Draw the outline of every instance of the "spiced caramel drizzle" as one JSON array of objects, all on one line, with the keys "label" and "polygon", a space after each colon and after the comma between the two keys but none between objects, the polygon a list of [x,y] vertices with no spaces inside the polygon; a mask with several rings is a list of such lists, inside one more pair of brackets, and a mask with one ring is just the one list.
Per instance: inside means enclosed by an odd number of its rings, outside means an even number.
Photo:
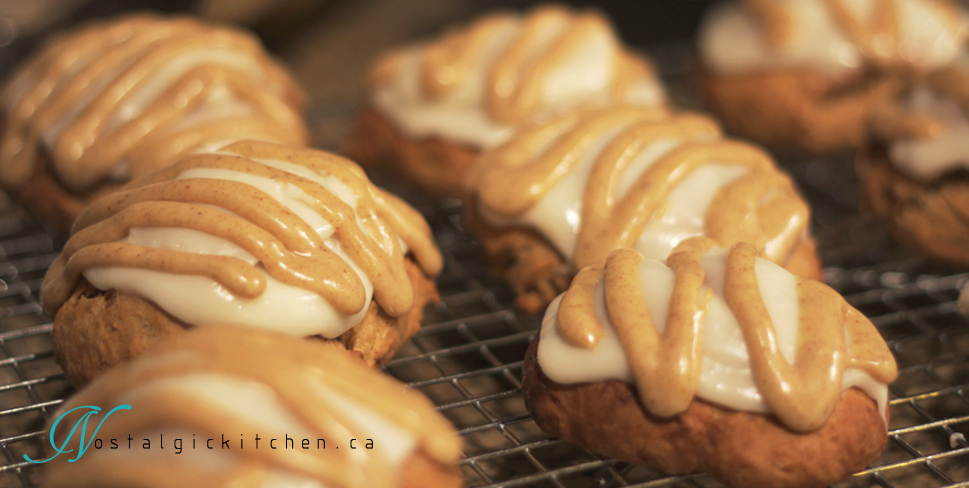
[{"label": "spiced caramel drizzle", "polygon": [[[716,123],[706,117],[689,113],[669,114],[664,109],[616,108],[608,110],[584,111],[545,124],[524,129],[512,142],[483,156],[469,178],[480,204],[487,212],[510,220],[533,207],[546,193],[579,165],[600,139],[615,131],[620,130],[596,157],[582,196],[581,216],[573,259],[575,269],[602,264],[612,249],[633,247],[651,221],[664,212],[668,194],[696,168],[709,164],[742,166],[748,170],[734,181],[721,187],[707,210],[703,233],[723,246],[742,241],[755,243],[773,261],[784,265],[805,233],[809,209],[797,193],[790,179],[775,167],[770,157],[761,150],[745,143],[723,139]],[[643,150],[662,140],[678,140],[680,144],[665,154],[640,175],[625,175],[624,171]],[[635,178],[635,182],[621,198],[617,196],[617,187],[624,178]]]},{"label": "spiced caramel drizzle", "polygon": [[[282,203],[253,186],[229,180],[209,178],[177,179],[183,172],[197,168],[222,169],[270,179],[295,187],[306,194],[301,200],[335,228],[334,236],[342,250],[373,282],[375,300],[390,316],[402,316],[413,307],[413,290],[407,274],[401,239],[428,275],[438,273],[443,263],[427,224],[419,214],[402,201],[373,186],[358,166],[346,159],[321,151],[291,148],[258,141],[242,141],[222,149],[217,153],[192,155],[171,166],[135,180],[121,190],[100,199],[79,215],[71,238],[49,270],[42,289],[42,301],[48,310],[55,311],[69,298],[84,271],[94,267],[117,266],[210,277],[236,296],[249,299],[259,297],[266,288],[265,273],[287,284],[316,292],[343,314],[355,314],[368,305],[363,283],[348,261],[329,248],[313,228]],[[179,227],[201,231],[231,241],[257,258],[256,266],[238,258],[151,248],[119,241],[135,226]],[[278,161],[298,165],[318,174],[335,177],[354,195],[355,208],[319,183],[259,161]]]},{"label": "spiced caramel drizzle", "polygon": [[[196,374],[215,374],[266,386],[287,412],[313,433],[312,449],[268,449],[268,438],[277,434],[295,436],[294,432],[267,432],[265,427],[196,396],[168,389],[131,398],[132,410],[115,413],[97,434],[102,439],[123,439],[132,434],[176,426],[196,434],[202,450],[207,437],[219,439],[222,434],[244,435],[246,449],[238,449],[238,438],[233,437],[233,449],[225,452],[242,459],[227,469],[198,468],[193,462],[176,465],[165,451],[152,451],[157,456],[154,460],[144,455],[108,459],[93,452],[80,463],[54,463],[47,473],[46,488],[66,487],[139,486],[151,487],[192,486],[222,487],[263,486],[260,481],[279,471],[315,479],[332,488],[363,488],[399,486],[399,471],[385,458],[386,448],[378,432],[361,432],[358,420],[347,416],[332,397],[314,394],[320,384],[376,414],[416,438],[415,453],[422,453],[446,469],[460,458],[461,443],[453,429],[425,397],[369,369],[341,350],[315,341],[234,326],[211,325],[197,329],[168,342],[129,365],[111,370],[66,402],[61,411],[84,405],[97,405],[108,411],[124,399],[125,393],[156,381]],[[360,446],[373,437],[374,450],[352,451],[345,444],[353,437]],[[251,443],[256,434],[265,439],[257,450]],[[326,449],[317,449],[317,439],[326,439]],[[186,446],[186,451],[175,458],[197,454]],[[61,436],[70,429],[57,429]]]},{"label": "spiced caramel drizzle", "polygon": [[[256,137],[299,146],[304,145],[309,137],[299,114],[304,95],[286,71],[265,53],[257,39],[243,31],[200,23],[188,18],[165,18],[149,15],[139,15],[89,26],[53,40],[7,84],[0,96],[5,106],[3,132],[0,138],[0,183],[15,190],[27,182],[43,154],[62,183],[73,191],[84,191],[108,177],[122,161],[127,161],[132,178],[165,166],[204,143]],[[227,96],[246,107],[246,113],[219,115],[220,107],[212,99]],[[187,124],[187,116],[207,110],[216,114]],[[186,57],[204,57],[179,75]],[[244,68],[229,64],[232,60],[252,66]],[[132,107],[141,105],[141,113]]]},{"label": "spiced caramel drizzle", "polygon": [[[836,24],[850,41],[857,47],[866,58],[877,65],[892,63],[905,63],[898,52],[900,24],[901,20],[898,10],[897,0],[875,0],[870,19],[859,19],[845,3],[845,0],[820,0]],[[754,15],[762,26],[769,46],[776,49],[782,46],[791,36],[795,27],[789,11],[782,3],[776,0],[741,0]],[[951,0],[924,0],[940,12],[940,17],[947,20],[949,29],[958,32],[965,31],[960,10]]]},{"label": "spiced caramel drizzle", "polygon": [[[622,100],[636,82],[653,78],[653,70],[644,59],[623,50],[608,20],[599,13],[586,11],[574,12],[562,6],[548,5],[536,8],[524,18],[506,12],[486,16],[465,29],[451,31],[439,41],[424,48],[420,87],[428,98],[439,98],[454,90],[476,71],[474,65],[501,31],[517,29],[512,39],[491,62],[487,69],[485,84],[488,114],[497,122],[510,124],[524,121],[542,108],[542,89],[578,48],[596,38],[608,39],[613,45],[612,56],[613,75],[609,95],[614,100]],[[397,52],[379,60],[370,78],[377,83],[388,83],[394,76],[402,53]],[[556,35],[550,38],[547,32],[557,30]]]},{"label": "spiced caramel drizzle", "polygon": [[[871,323],[834,291],[822,283],[798,277],[799,323],[795,361],[789,364],[779,349],[776,331],[760,292],[754,265],[759,250],[749,243],[737,243],[731,247],[727,258],[724,299],[737,321],[744,337],[754,381],[766,405],[788,428],[803,432],[816,430],[825,423],[840,396],[844,371],[848,368],[861,370],[880,382],[891,383],[897,375],[897,367],[884,341]],[[675,277],[664,334],[658,333],[647,307],[640,275],[641,254],[629,249],[619,249],[610,254],[603,269],[590,267],[583,270],[563,297],[558,312],[558,327],[566,341],[578,347],[595,348],[603,333],[593,306],[595,288],[602,280],[607,311],[630,366],[640,399],[649,411],[660,416],[673,416],[686,410],[697,391],[703,354],[701,326],[712,292],[704,286],[705,273],[699,259],[717,244],[706,237],[693,237],[678,245],[667,261]]]}]

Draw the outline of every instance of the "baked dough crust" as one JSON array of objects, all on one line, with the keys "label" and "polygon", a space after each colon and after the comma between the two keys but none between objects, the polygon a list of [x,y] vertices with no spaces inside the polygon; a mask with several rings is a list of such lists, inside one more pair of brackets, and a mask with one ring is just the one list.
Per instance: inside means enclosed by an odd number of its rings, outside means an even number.
[{"label": "baked dough crust", "polygon": [[422,189],[430,192],[436,197],[462,197],[467,194],[465,177],[479,154],[479,150],[460,144],[446,141],[436,137],[419,140],[410,139],[389,119],[375,108],[369,106],[360,114],[356,127],[352,132],[344,147],[344,154],[368,170],[401,176]]},{"label": "baked dough crust", "polygon": [[827,153],[861,147],[867,140],[872,110],[890,105],[905,84],[897,74],[866,75],[852,80],[837,80],[813,70],[780,68],[755,73],[722,75],[712,73],[698,66],[695,81],[697,92],[706,107],[721,119],[729,131],[772,147],[790,150],[790,146],[812,153]]},{"label": "baked dough crust", "polygon": [[[192,327],[171,316],[141,297],[113,290],[101,291],[82,279],[69,299],[57,312],[54,318],[52,335],[55,345],[55,356],[69,382],[77,387],[83,386],[109,368],[140,355],[147,347]],[[408,256],[405,265],[416,296],[414,306],[408,314],[397,318],[387,315],[374,300],[361,322],[337,338],[326,341],[347,349],[371,365],[384,364],[419,329],[424,307],[428,302],[437,302],[439,298],[433,279],[426,276],[417,264]]]},{"label": "baked dough crust", "polygon": [[913,246],[923,253],[936,259],[962,265],[969,265],[969,177],[963,172],[949,174],[928,183],[911,178],[893,167],[889,160],[886,147],[881,144],[875,144],[858,155],[856,165],[863,197],[863,207],[885,223],[899,241]]},{"label": "baked dough crust", "polygon": [[99,198],[121,188],[122,184],[114,184],[107,182],[97,185],[96,190],[88,194],[80,195],[69,192],[64,186],[60,184],[51,169],[45,153],[41,151],[34,171],[29,181],[17,192],[12,197],[38,217],[50,223],[63,233],[70,234],[71,225],[82,210]]},{"label": "baked dough crust", "polygon": [[527,350],[523,367],[523,391],[526,405],[538,425],[544,432],[577,444],[600,454],[628,462],[650,466],[672,473],[703,471],[728,486],[739,488],[803,488],[827,486],[863,469],[883,451],[887,440],[886,428],[875,402],[859,390],[852,388],[843,393],[827,422],[820,430],[807,434],[795,433],[782,426],[773,416],[729,410],[695,398],[685,412],[671,419],[662,419],[644,412],[633,385],[616,380],[568,385],[555,383],[543,374],[537,360],[538,337]]}]

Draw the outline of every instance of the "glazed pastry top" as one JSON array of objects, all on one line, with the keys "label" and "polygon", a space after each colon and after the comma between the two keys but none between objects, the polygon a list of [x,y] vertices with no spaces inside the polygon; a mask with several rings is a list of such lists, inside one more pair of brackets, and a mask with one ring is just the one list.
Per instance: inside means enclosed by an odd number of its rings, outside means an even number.
[{"label": "glazed pastry top", "polygon": [[728,4],[714,10],[702,25],[699,36],[700,56],[709,68],[718,73],[734,73],[778,68],[807,67],[830,73],[859,69],[867,65],[928,69],[937,68],[950,62],[957,56],[969,33],[969,23],[964,12],[951,0],[745,0]]},{"label": "glazed pastry top", "polygon": [[190,151],[212,149],[240,139],[258,139],[303,146],[309,138],[300,113],[304,95],[287,72],[268,55],[254,36],[232,28],[205,24],[189,18],[137,15],[88,26],[50,41],[33,60],[21,68],[1,92],[3,134],[0,143],[0,181],[7,189],[17,189],[28,181],[41,161],[47,161],[58,180],[71,191],[84,192],[106,179],[123,181],[166,166]]},{"label": "glazed pastry top", "polygon": [[663,92],[649,65],[640,57],[627,51],[605,17],[595,12],[570,10],[564,6],[539,6],[525,15],[498,13],[486,16],[465,27],[449,32],[440,39],[387,54],[376,63],[371,75],[373,105],[412,138],[437,137],[479,148],[489,148],[508,140],[519,123],[583,106],[622,102],[637,105],[654,106],[663,104]]},{"label": "glazed pastry top", "polygon": [[617,380],[634,383],[642,403],[655,416],[671,416],[685,411],[695,396],[731,409],[775,414],[786,426],[797,431],[811,431],[823,426],[843,390],[857,386],[875,400],[884,416],[887,405],[887,384],[895,380],[897,370],[892,354],[874,326],[838,294],[822,283],[795,276],[760,256],[753,245],[738,242],[729,249],[717,248],[709,238],[695,237],[681,243],[665,263],[645,258],[629,248],[611,252],[603,269],[590,267],[581,271],[568,290],[550,305],[543,323],[537,358],[546,376],[560,384]]},{"label": "glazed pastry top", "polygon": [[[66,401],[58,414],[86,405],[100,406],[104,413],[121,404],[131,405],[131,409],[114,412],[98,433],[101,439],[119,439],[120,449],[91,449],[80,462],[68,463],[60,459],[49,464],[46,488],[121,486],[157,487],[182,486],[283,488],[362,488],[399,486],[400,470],[418,452],[444,467],[453,466],[460,455],[460,439],[427,399],[339,350],[317,341],[233,326],[215,325],[190,331],[123,366],[110,371]],[[173,441],[182,438],[182,454],[174,454]],[[285,437],[295,438],[294,448],[286,449]],[[62,425],[54,432],[62,436],[70,430]],[[141,449],[145,438],[152,442],[150,450]],[[228,450],[219,445],[223,438],[230,439]],[[368,438],[373,440],[373,449],[364,448]],[[126,440],[129,435],[135,440],[130,449]],[[310,449],[305,449],[302,440],[308,438]],[[354,450],[350,449],[350,439],[356,439]]]},{"label": "glazed pastry top", "polygon": [[141,296],[187,324],[231,323],[283,330],[292,334],[336,337],[360,321],[373,301],[394,318],[408,313],[414,304],[414,291],[406,269],[405,254],[410,252],[428,275],[437,274],[443,262],[422,216],[402,201],[374,186],[354,162],[322,151],[290,148],[260,141],[242,141],[210,153],[192,155],[171,166],[137,179],[119,191],[99,199],[78,216],[72,237],[47,273],[41,295],[44,306],[53,313],[70,297],[82,276],[100,290],[113,289]]},{"label": "glazed pastry top", "polygon": [[873,116],[872,127],[874,136],[888,145],[889,161],[899,170],[911,177],[924,181],[931,181],[951,171],[969,169],[969,84],[969,54],[963,52],[957,61],[942,69],[929,73],[916,83],[897,105],[878,109]]},{"label": "glazed pastry top", "polygon": [[532,227],[549,240],[574,267],[601,266],[611,250],[624,247],[634,248],[648,258],[663,260],[682,239],[705,234],[724,246],[741,241],[754,243],[773,261],[783,265],[806,233],[809,210],[786,175],[779,171],[766,153],[745,143],[724,139],[715,122],[703,116],[686,113],[669,114],[663,109],[619,108],[581,112],[523,129],[513,142],[484,154],[469,175],[469,188],[473,189],[479,214],[491,225]]}]

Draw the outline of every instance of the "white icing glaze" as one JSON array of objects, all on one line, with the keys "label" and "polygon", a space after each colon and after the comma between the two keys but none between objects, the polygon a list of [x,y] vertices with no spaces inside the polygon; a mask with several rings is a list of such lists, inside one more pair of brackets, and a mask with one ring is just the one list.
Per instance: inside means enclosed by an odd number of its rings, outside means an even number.
[{"label": "white icing glaze", "polygon": [[[125,463],[158,461],[160,458],[171,462],[172,469],[187,470],[198,473],[213,474],[228,472],[238,468],[240,461],[231,452],[220,449],[209,449],[205,447],[207,436],[200,436],[183,428],[170,426],[142,431],[132,434],[132,444],[129,450],[125,439],[119,439],[119,448],[115,450],[105,449],[91,451],[85,456],[92,458],[90,462]],[[259,488],[328,488],[317,480],[301,475],[276,469],[266,475]],[[175,439],[181,439],[182,447],[181,454],[176,454],[174,443]],[[150,449],[144,449],[143,444],[147,438],[150,443]],[[193,438],[197,447],[192,448]]]},{"label": "white icing glaze", "polygon": [[[338,392],[311,378],[310,383],[314,386],[309,392],[327,405],[329,410],[344,416],[352,425],[355,431],[363,435],[363,439],[372,439],[381,446],[381,453],[392,466],[400,466],[416,447],[416,438],[410,433],[394,425],[372,410],[351,400]],[[358,448],[351,453],[355,456],[366,456],[367,451]]]},{"label": "white icing glaze", "polygon": [[232,118],[241,118],[254,115],[255,111],[250,105],[239,102],[228,89],[214,89],[212,95],[199,107],[191,113],[179,119],[172,127],[173,131],[180,131],[203,125],[208,122],[221,119]]},{"label": "white icing glaze", "polygon": [[[251,104],[239,99],[226,87],[222,86],[214,89],[205,101],[189,113],[177,120],[168,130],[173,133],[185,132],[221,121],[241,120],[253,117],[257,114]],[[192,149],[191,153],[200,153],[213,152],[234,142],[245,140],[258,140],[267,142],[286,143],[266,133],[254,131],[249,133],[236,133],[226,134],[217,140],[205,141]],[[131,101],[117,110],[105,132],[110,133],[127,122],[139,116],[154,99],[147,100],[143,89],[137,96],[140,102]],[[129,161],[123,158],[117,164],[111,176],[118,181],[124,181],[131,178]],[[56,136],[48,132],[47,143],[51,144],[56,140]],[[233,57],[243,58],[251,65],[253,61],[233,52]],[[151,85],[161,85],[154,89],[161,90],[167,87],[156,82]],[[151,93],[151,97],[157,97],[160,93]]]},{"label": "white icing glaze", "polygon": [[676,245],[690,237],[703,235],[707,211],[711,202],[720,189],[746,173],[749,169],[738,166],[713,164],[707,164],[696,169],[671,191],[666,202],[666,210],[654,217],[644,230],[634,248],[646,257],[653,259],[665,259]]},{"label": "white icing glaze", "polygon": [[[486,85],[490,68],[496,59],[522,29],[522,18],[510,18],[487,40],[486,47],[476,56],[464,81],[439,98],[428,97],[421,88],[421,73],[426,45],[417,45],[404,51],[391,82],[374,87],[371,102],[411,138],[441,137],[447,140],[469,145],[477,149],[490,149],[511,139],[517,126],[497,122],[489,116]],[[581,105],[606,103],[609,99],[609,90],[614,74],[613,58],[621,45],[611,31],[584,44],[552,74],[542,88],[542,107],[535,120],[545,119]],[[663,104],[665,95],[657,79],[647,78],[634,83],[627,93],[624,102],[629,104],[651,106]],[[563,30],[564,24],[550,22],[541,33],[542,42],[536,43],[530,55],[535,56]]]},{"label": "white icing glaze", "polygon": [[266,76],[260,69],[259,65],[251,56],[229,49],[211,49],[185,53],[168,60],[165,64],[157,68],[149,82],[141,86],[135,91],[127,95],[124,103],[118,106],[107,129],[108,132],[122,124],[137,117],[157,99],[168,86],[176,81],[193,68],[202,65],[220,65],[232,68],[245,73],[256,80],[263,80]]},{"label": "white icing glaze", "polygon": [[[338,336],[359,322],[366,312],[367,306],[354,314],[342,314],[322,297],[312,291],[286,284],[266,274],[267,286],[265,292],[255,299],[244,299],[233,295],[211,278],[132,268],[102,267],[84,271],[84,277],[96,287],[103,290],[114,289],[134,294],[148,299],[170,314],[189,324],[231,323],[281,331],[296,335],[321,335],[332,338]],[[303,202],[307,197],[301,189],[265,178],[239,172],[219,169],[199,168],[183,172],[177,179],[210,178],[237,181],[256,187],[282,203],[315,229],[329,247],[351,265],[364,284],[367,305],[372,298],[373,286],[366,274],[342,251],[333,226]],[[256,263],[255,257],[227,240],[194,230],[159,227],[155,228],[132,228],[124,242],[155,248],[237,257],[251,263]],[[353,193],[335,177],[317,174],[299,165],[278,161],[258,160],[265,164],[309,179],[321,185],[356,209],[356,201]]]},{"label": "white icing glaze", "polygon": [[[119,396],[116,403],[132,405],[135,410],[140,402],[150,402],[152,398],[176,395],[185,396],[200,400],[217,409],[224,415],[250,422],[262,429],[260,448],[266,448],[271,438],[276,437],[282,442],[283,434],[296,439],[297,444],[305,438],[315,447],[318,437],[279,401],[271,388],[263,384],[218,373],[190,373],[151,381]],[[150,460],[165,459],[177,462],[180,468],[210,471],[225,471],[233,469],[240,461],[234,450],[238,447],[238,439],[233,438],[232,450],[205,449],[206,434],[187,430],[184,426],[166,425],[133,435],[132,449],[98,450],[93,456],[110,456],[118,462],[136,459]],[[413,452],[417,444],[412,434],[390,422],[375,412],[318,381],[310,379],[307,394],[316,395],[332,411],[345,417],[348,421],[347,429],[369,436],[357,440],[358,449],[349,452],[364,459],[376,451],[387,460],[392,468],[397,469]],[[325,488],[324,484],[303,475],[286,471],[276,470],[264,481],[263,488]],[[143,439],[148,438],[154,445],[159,439],[164,436],[166,448],[141,449]],[[326,439],[329,450],[339,445],[348,450],[349,436],[345,439]],[[182,439],[182,454],[176,455],[172,444],[176,438]],[[375,440],[375,451],[358,448],[366,443],[367,437]],[[244,447],[255,449],[254,438],[244,438]],[[197,440],[197,448],[191,449],[192,438]]]},{"label": "white icing glaze", "polygon": [[[694,170],[670,192],[661,210],[656,212],[639,237],[635,249],[648,259],[665,260],[674,247],[687,238],[703,234],[708,206],[718,191],[748,171],[745,167],[711,163]],[[631,124],[618,125],[594,142],[583,155],[583,159],[535,204],[520,216],[512,219],[501,218],[479,204],[479,213],[490,223],[497,226],[515,225],[534,228],[549,240],[566,257],[573,256],[581,218],[586,183],[598,157],[609,144]],[[641,150],[625,170],[616,188],[616,200],[621,199],[642,174],[663,157],[686,141],[671,139],[659,139]],[[551,137],[546,146],[554,142],[555,137]],[[539,148],[536,154],[544,152],[546,148]],[[562,127],[564,132],[571,127]]]},{"label": "white icing glaze", "polygon": [[[759,23],[751,12],[738,3],[731,3],[712,10],[701,27],[698,44],[701,57],[708,67],[719,73],[733,73],[773,68],[806,66],[831,73],[860,68],[864,62],[864,55],[850,40],[836,23],[822,0],[777,0],[778,4],[787,11],[793,21],[790,37],[778,49],[773,49],[766,40]],[[926,0],[895,0],[898,14],[900,39],[897,46],[886,46],[887,51],[897,48],[899,58],[916,66],[931,69],[947,64],[956,57],[966,37],[965,22],[962,23],[962,31],[954,31],[944,16],[943,10],[935,8]],[[875,4],[875,0],[841,0],[847,9],[858,19],[867,19]]]},{"label": "white icing glaze", "polygon": [[922,139],[903,139],[892,141],[889,145],[889,160],[896,168],[913,177],[927,181],[937,178],[949,171],[957,169],[969,169],[969,119],[961,105],[950,97],[938,94],[926,87],[921,85],[914,88],[908,99],[903,103],[902,110],[931,117],[943,125],[943,131],[938,137]]},{"label": "white icing glaze", "polygon": [[[157,460],[159,457],[172,458],[184,468],[209,473],[218,472],[236,468],[239,464],[236,458],[218,449],[208,450],[205,446],[206,437],[195,434],[196,449],[190,449],[194,433],[181,427],[167,426],[163,428],[156,428],[130,433],[132,438],[130,450],[126,437],[118,439],[118,449],[89,450],[84,457],[96,461],[107,461],[111,463],[120,463]],[[178,438],[182,439],[182,454],[175,454],[173,441]],[[150,441],[149,449],[143,449],[145,438]],[[159,442],[163,437],[165,444],[164,450],[159,446]]]},{"label": "white icing glaze", "polygon": [[[714,292],[709,306],[701,320],[704,357],[697,397],[733,409],[763,413],[770,412],[755,385],[743,336],[739,326],[723,297],[727,253],[725,249],[715,248],[705,254],[700,261],[706,273],[704,288]],[[596,287],[594,304],[598,321],[603,327],[603,337],[594,349],[581,348],[568,343],[558,330],[558,311],[561,295],[551,303],[543,320],[538,351],[538,360],[544,374],[554,381],[564,384],[616,380],[633,383],[633,376],[605,305],[604,289],[601,281]],[[786,360],[793,363],[799,322],[799,303],[795,276],[766,259],[756,258],[755,269],[758,286],[776,331],[779,347]],[[658,260],[644,259],[639,273],[646,303],[657,330],[661,333],[665,330],[667,314],[675,276],[672,270]],[[876,401],[884,417],[887,406],[887,387],[860,370],[847,369],[842,380],[842,389],[858,387]]]},{"label": "white icing glaze", "polygon": [[[266,80],[266,74],[262,71],[258,62],[249,55],[230,49],[207,49],[188,52],[171,58],[164,64],[157,67],[147,82],[134,91],[125,95],[124,101],[117,106],[105,126],[104,133],[110,134],[127,122],[138,117],[172,84],[193,68],[204,65],[220,65],[243,72],[255,80]],[[115,81],[130,65],[130,61],[102,74],[81,93],[76,102],[43,133],[44,142],[49,146],[55,145],[63,130],[71,125],[109,84]],[[252,108],[249,104],[230,96],[228,90],[223,87],[226,96],[212,97],[179,123],[177,128],[185,130],[213,120],[235,118],[243,112],[251,113]],[[98,56],[91,55],[78,60],[72,68],[73,72],[80,71]],[[6,103],[11,107],[23,91],[13,90],[11,99]],[[72,80],[73,76],[63,76],[61,82],[66,83]],[[203,112],[203,116],[195,117],[196,112]],[[281,94],[281,87],[273,87]],[[138,58],[132,56],[131,63]]]},{"label": "white icing glaze", "polygon": [[150,403],[152,398],[177,395],[202,401],[208,406],[216,409],[224,416],[229,416],[273,433],[285,433],[293,437],[314,439],[316,435],[291,413],[277,398],[271,387],[259,382],[211,372],[198,372],[165,377],[147,382],[118,396],[116,404],[130,404],[135,409],[139,403]]}]

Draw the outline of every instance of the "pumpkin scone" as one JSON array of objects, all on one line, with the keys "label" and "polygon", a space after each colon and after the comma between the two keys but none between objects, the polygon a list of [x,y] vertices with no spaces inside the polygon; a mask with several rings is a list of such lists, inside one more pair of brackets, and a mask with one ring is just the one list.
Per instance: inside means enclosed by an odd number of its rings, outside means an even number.
[{"label": "pumpkin scone", "polygon": [[465,26],[454,28],[437,39],[394,50],[377,59],[370,73],[370,100],[346,146],[346,153],[366,168],[399,173],[420,187],[438,196],[459,197],[465,195],[464,177],[477,154],[508,141],[522,124],[568,113],[582,107],[622,103],[645,106],[664,105],[664,93],[648,61],[623,45],[608,18],[596,11],[572,9],[561,5],[541,5],[524,14],[502,12],[486,15]]},{"label": "pumpkin scone", "polygon": [[635,248],[648,258],[663,260],[682,239],[704,234],[725,247],[737,242],[752,242],[772,261],[801,276],[819,278],[821,269],[809,231],[809,209],[789,177],[777,168],[769,155],[753,145],[723,137],[716,123],[702,114],[669,113],[665,109],[621,108],[583,111],[524,129],[513,141],[483,155],[469,175],[468,187],[473,191],[466,205],[466,225],[481,243],[494,271],[504,277],[518,293],[520,307],[532,313],[538,312],[567,287],[576,271],[586,266],[601,266],[609,252],[618,248]]},{"label": "pumpkin scone", "polygon": [[58,360],[72,384],[82,385],[107,368],[130,359],[154,342],[204,324],[230,323],[277,330],[300,336],[317,336],[337,341],[372,365],[384,362],[419,328],[423,305],[438,298],[433,280],[443,263],[425,219],[406,203],[374,186],[354,162],[323,151],[287,147],[259,141],[241,141],[213,152],[192,155],[171,166],[134,180],[122,189],[102,198],[80,213],[72,236],[46,275],[41,294],[42,304],[54,317],[53,337]]},{"label": "pumpkin scone", "polygon": [[951,0],[740,0],[712,9],[699,30],[697,91],[707,105],[722,120],[730,131],[773,147],[785,149],[796,148],[817,153],[860,148],[867,142],[870,114],[891,104],[895,96],[913,79],[954,62],[969,36],[969,22],[963,9]]},{"label": "pumpkin scone", "polygon": [[[100,422],[99,429],[80,441],[92,444],[82,457],[74,452],[57,454],[46,466],[43,488],[95,488],[118,487],[143,488],[198,487],[247,488],[459,488],[462,484],[457,462],[461,454],[461,442],[451,426],[425,397],[322,341],[305,340],[281,333],[231,325],[211,325],[182,334],[155,346],[141,357],[108,372],[66,401],[54,418],[67,417],[50,428],[59,445],[78,446],[76,432],[69,427],[85,420],[90,431]],[[93,408],[101,408],[101,413],[87,420]]]},{"label": "pumpkin scone", "polygon": [[908,90],[891,109],[880,112],[872,121],[873,132],[871,144],[858,154],[857,167],[864,207],[885,223],[899,240],[915,247],[925,254],[939,260],[969,267],[969,114],[969,55],[964,53],[958,62],[929,74]]},{"label": "pumpkin scone", "polygon": [[873,324],[825,284],[796,276],[761,256],[756,246],[740,242],[725,250],[706,237],[693,237],[679,244],[665,263],[646,258],[630,248],[612,251],[602,268],[590,267],[581,271],[568,290],[548,307],[540,334],[529,347],[523,366],[523,390],[527,406],[541,430],[606,456],[679,474],[702,471],[729,487],[806,488],[827,486],[863,469],[883,451],[887,442],[888,384],[898,376],[894,358]]},{"label": "pumpkin scone", "polygon": [[173,163],[188,153],[213,149],[237,140],[258,139],[302,147],[310,139],[301,115],[305,94],[287,71],[265,51],[256,36],[231,27],[204,23],[190,18],[141,14],[90,24],[53,38],[13,74],[0,93],[0,186],[35,213],[66,231],[80,211],[99,196],[118,188],[127,181]]}]

